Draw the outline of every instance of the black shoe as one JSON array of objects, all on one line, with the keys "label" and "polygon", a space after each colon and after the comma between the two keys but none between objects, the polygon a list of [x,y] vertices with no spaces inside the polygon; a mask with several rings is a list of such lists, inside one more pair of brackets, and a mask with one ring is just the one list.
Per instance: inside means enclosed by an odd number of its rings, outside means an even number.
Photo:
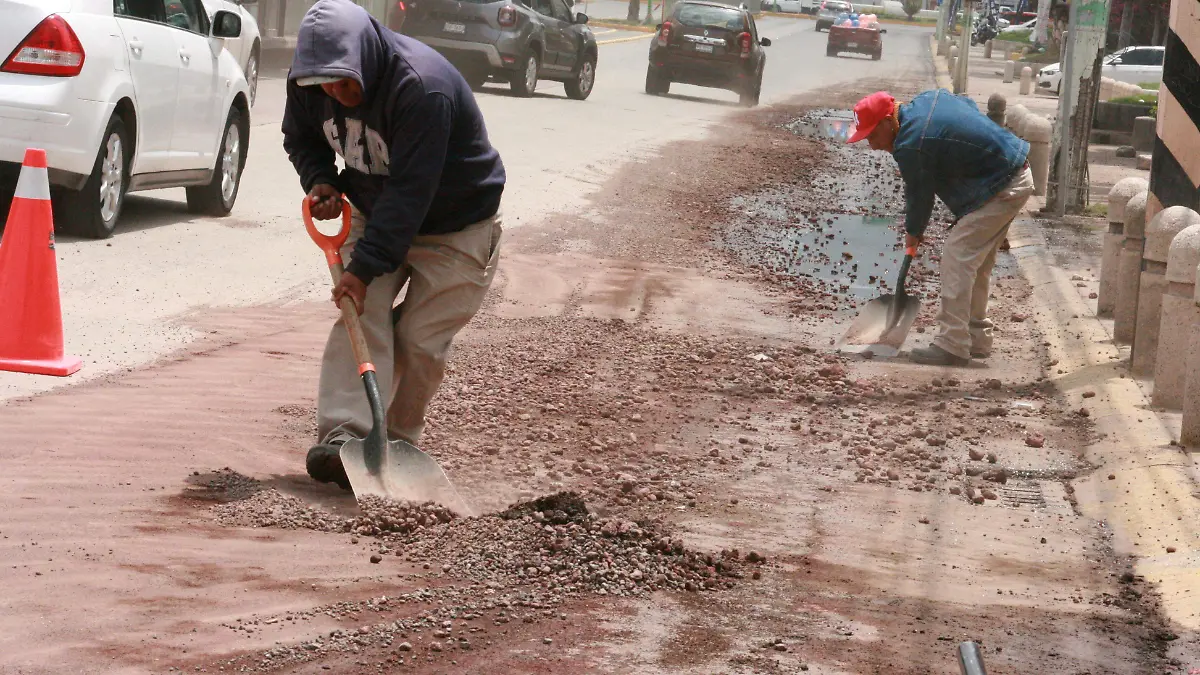
[{"label": "black shoe", "polygon": [[327,483],[331,482],[335,483],[344,490],[352,490],[340,457],[340,449],[344,441],[335,441],[315,445],[308,452],[306,462],[306,469],[309,476],[318,482]]},{"label": "black shoe", "polygon": [[911,351],[910,358],[914,362],[925,365],[950,366],[958,366],[960,367],[969,365],[970,359],[957,356],[935,345],[923,348],[916,348]]}]

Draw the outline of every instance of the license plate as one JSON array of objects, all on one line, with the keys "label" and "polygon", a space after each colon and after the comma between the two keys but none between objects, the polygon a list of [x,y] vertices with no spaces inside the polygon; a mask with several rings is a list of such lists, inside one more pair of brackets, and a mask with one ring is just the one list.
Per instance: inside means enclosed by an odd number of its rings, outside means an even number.
[{"label": "license plate", "polygon": [[464,34],[466,28],[465,24],[457,23],[452,23],[448,22],[444,24],[444,31],[448,33],[459,34]]},{"label": "license plate", "polygon": [[704,44],[697,44],[695,48],[697,52],[706,53],[713,53],[714,49],[712,45]]},{"label": "license plate", "polygon": [[858,46],[857,43],[851,42],[849,43],[847,43],[847,48],[855,48]]}]

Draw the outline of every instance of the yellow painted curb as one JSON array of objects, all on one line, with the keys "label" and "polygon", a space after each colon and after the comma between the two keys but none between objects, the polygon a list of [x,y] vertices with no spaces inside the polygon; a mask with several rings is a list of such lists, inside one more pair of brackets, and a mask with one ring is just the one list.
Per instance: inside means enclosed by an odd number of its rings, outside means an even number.
[{"label": "yellow painted curb", "polygon": [[[1200,538],[1195,525],[1200,519],[1200,508],[1191,457],[1171,443],[1172,435],[1163,419],[1152,410],[1148,398],[1121,363],[1126,355],[1112,343],[1111,322],[1096,319],[1094,303],[1084,299],[1066,271],[1054,266],[1039,227],[1030,220],[1017,219],[1010,230],[1010,245],[1022,272],[1032,287],[1035,321],[1061,374],[1051,379],[1073,409],[1086,408],[1094,421],[1097,440],[1084,449],[1085,458],[1098,469],[1075,482],[1079,508],[1090,518],[1106,524],[1114,536],[1112,544],[1118,552],[1136,557],[1135,571],[1157,587],[1164,616],[1170,622],[1190,630],[1200,629]],[[1084,391],[1094,392],[1094,396],[1083,398]]]},{"label": "yellow painted curb", "polygon": [[612,22],[598,21],[589,21],[588,25],[595,27],[610,28],[614,29],[634,32],[653,33],[658,32],[651,26],[632,25]]},{"label": "yellow painted curb", "polygon": [[597,41],[596,45],[605,45],[621,43],[653,38],[654,36],[653,32],[650,34],[646,34],[628,37]]}]

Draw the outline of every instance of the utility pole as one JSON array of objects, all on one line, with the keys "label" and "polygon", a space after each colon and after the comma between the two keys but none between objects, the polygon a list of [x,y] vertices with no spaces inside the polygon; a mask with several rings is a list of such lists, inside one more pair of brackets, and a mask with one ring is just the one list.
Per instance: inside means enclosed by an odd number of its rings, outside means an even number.
[{"label": "utility pole", "polygon": [[1034,43],[1044,45],[1048,44],[1049,28],[1049,11],[1053,0],[1038,0],[1037,22],[1035,30]]},{"label": "utility pole", "polygon": [[959,57],[956,63],[956,71],[953,75],[954,90],[956,94],[963,94],[967,92],[970,51],[971,47],[970,40],[972,24],[973,0],[964,0],[964,24],[959,43]]},{"label": "utility pole", "polygon": [[1095,104],[1098,98],[1100,70],[1109,16],[1109,0],[1076,0],[1070,4],[1065,60],[1062,78],[1057,135],[1058,146],[1055,194],[1058,215],[1064,215],[1067,209],[1082,209],[1086,202],[1088,189],[1087,166],[1089,139]]},{"label": "utility pole", "polygon": [[1132,30],[1133,4],[1132,0],[1123,0],[1122,18],[1119,30],[1118,45],[1118,49],[1124,49],[1130,45],[1132,38],[1131,34]]}]

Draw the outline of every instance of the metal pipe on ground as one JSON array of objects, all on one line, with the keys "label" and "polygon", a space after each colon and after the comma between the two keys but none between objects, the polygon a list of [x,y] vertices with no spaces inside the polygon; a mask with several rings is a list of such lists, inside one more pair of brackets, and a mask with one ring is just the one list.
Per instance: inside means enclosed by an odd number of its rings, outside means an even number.
[{"label": "metal pipe on ground", "polygon": [[1117,280],[1124,235],[1126,205],[1132,197],[1139,193],[1148,191],[1148,184],[1145,179],[1138,177],[1126,177],[1115,183],[1108,196],[1108,232],[1104,235],[1100,279],[1097,304],[1097,315],[1101,317],[1112,317],[1117,300]]},{"label": "metal pipe on ground", "polygon": [[1118,344],[1132,344],[1135,336],[1140,276],[1145,233],[1145,215],[1147,204],[1148,192],[1143,191],[1131,198],[1126,204],[1125,213],[1124,235],[1119,258],[1116,286],[1116,303],[1114,307],[1114,341]]},{"label": "metal pipe on ground", "polygon": [[959,644],[957,652],[961,675],[987,675],[980,648],[975,642],[967,641]]}]

